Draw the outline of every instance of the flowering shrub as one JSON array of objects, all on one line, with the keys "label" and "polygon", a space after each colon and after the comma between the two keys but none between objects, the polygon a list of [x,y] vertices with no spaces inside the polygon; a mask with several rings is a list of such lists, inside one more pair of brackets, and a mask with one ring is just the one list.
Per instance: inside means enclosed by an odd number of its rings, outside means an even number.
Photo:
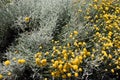
[{"label": "flowering shrub", "polygon": [[[20,37],[16,39],[15,43],[8,47],[8,49],[6,52],[6,60],[0,64],[0,79],[15,80],[22,80],[20,79],[29,80],[58,80],[56,79],[65,80],[107,80],[105,79],[112,80],[120,80],[120,22],[120,1],[118,0],[76,0],[71,1],[65,0],[62,3],[62,0],[54,1],[56,0],[49,0],[45,1],[39,0],[36,2],[34,0],[28,5],[29,0],[21,0],[16,3],[18,8],[22,5],[22,7],[29,6],[30,11],[26,12],[27,16],[26,16],[24,11],[17,16],[17,20],[13,20],[13,24],[10,28],[16,28],[18,27],[24,32],[20,33]],[[26,31],[25,27],[29,27],[30,31]],[[32,2],[36,4],[31,6]],[[14,6],[15,3],[11,5]],[[28,7],[24,9],[25,11]]]}]

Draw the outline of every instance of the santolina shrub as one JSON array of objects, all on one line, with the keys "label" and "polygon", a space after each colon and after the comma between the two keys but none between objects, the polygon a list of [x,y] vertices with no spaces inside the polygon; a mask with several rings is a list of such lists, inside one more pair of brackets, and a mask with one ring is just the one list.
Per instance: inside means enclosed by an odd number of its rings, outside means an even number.
[{"label": "santolina shrub", "polygon": [[[35,8],[35,9],[42,12],[40,16],[36,17],[30,16],[32,17],[26,16],[28,17],[23,18],[25,22],[30,22],[31,27],[33,26],[35,30],[30,29],[31,31],[21,33],[19,38],[17,38],[16,43],[9,47],[9,48],[6,54],[7,58],[7,60],[0,64],[0,79],[4,79],[13,80],[13,79],[18,80],[24,79],[25,80],[58,80],[56,79],[65,80],[107,80],[105,79],[112,80],[119,80],[120,74],[120,36],[120,23],[119,25],[120,19],[120,1],[118,0],[77,0],[71,2],[66,0],[65,2],[62,2],[62,0],[58,0],[58,2],[54,0],[48,0],[45,2],[41,0],[38,0],[42,2],[38,4],[45,4],[40,7],[45,7],[41,9],[37,8]],[[53,7],[50,6],[55,4],[52,3],[52,2],[52,1],[57,4]],[[22,0],[23,3],[21,5],[25,4],[24,3],[24,0]],[[41,5],[33,5],[37,7]],[[40,27],[38,28],[35,26],[39,25]],[[24,25],[19,26],[23,28]],[[14,25],[18,24],[19,23],[14,23]],[[20,4],[19,1],[18,0],[18,5]],[[49,11],[45,13],[44,11]],[[19,19],[22,21],[22,18]],[[49,8],[47,7],[45,6],[49,6]],[[38,13],[33,13],[36,14]]]}]

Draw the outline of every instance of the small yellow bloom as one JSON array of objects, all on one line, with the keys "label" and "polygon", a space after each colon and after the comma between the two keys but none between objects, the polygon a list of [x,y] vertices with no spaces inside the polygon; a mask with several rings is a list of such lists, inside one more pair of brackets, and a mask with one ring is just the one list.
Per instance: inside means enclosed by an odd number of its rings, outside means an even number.
[{"label": "small yellow bloom", "polygon": [[93,55],[92,53],[91,58],[94,59],[95,57],[94,53]]},{"label": "small yellow bloom", "polygon": [[54,78],[55,74],[54,71],[53,73],[52,71],[51,74]]},{"label": "small yellow bloom", "polygon": [[80,55],[79,58],[80,61],[84,58]]},{"label": "small yellow bloom", "polygon": [[7,73],[9,77],[10,76],[13,74],[10,72]]},{"label": "small yellow bloom", "polygon": [[114,69],[111,69],[111,72],[114,73]]},{"label": "small yellow bloom", "polygon": [[40,59],[38,58],[36,58],[36,64],[39,65],[40,65]]},{"label": "small yellow bloom", "polygon": [[12,60],[15,61],[16,59],[17,58],[13,57]]},{"label": "small yellow bloom", "polygon": [[25,22],[29,22],[30,21],[30,17],[26,17],[24,18]]},{"label": "small yellow bloom", "polygon": [[78,12],[82,12],[81,8],[80,10],[79,8]]},{"label": "small yellow bloom", "polygon": [[46,78],[44,78],[44,80],[49,80]]},{"label": "small yellow bloom", "polygon": [[105,7],[105,10],[109,10],[109,8],[107,7]]},{"label": "small yellow bloom", "polygon": [[78,77],[78,73],[76,71],[74,74],[75,77]]},{"label": "small yellow bloom", "polygon": [[76,31],[72,32],[76,35],[78,35],[78,31]]},{"label": "small yellow bloom", "polygon": [[67,50],[63,49],[62,53],[64,54],[67,53]]},{"label": "small yellow bloom", "polygon": [[69,38],[72,38],[74,36],[71,34],[70,33]]},{"label": "small yellow bloom", "polygon": [[92,53],[88,52],[86,54],[87,56],[91,56],[89,55]]},{"label": "small yellow bloom", "polygon": [[98,2],[98,0],[93,0],[94,2]]},{"label": "small yellow bloom", "polygon": [[42,59],[41,61],[42,65],[46,65],[47,64],[47,60],[46,59]]},{"label": "small yellow bloom", "polygon": [[41,57],[42,53],[41,52],[37,52],[35,55],[35,58],[37,58]]},{"label": "small yellow bloom", "polygon": [[67,70],[65,69],[63,69],[63,72],[67,72]]},{"label": "small yellow bloom", "polygon": [[71,73],[67,73],[67,76],[70,77],[72,76]]},{"label": "small yellow bloom", "polygon": [[79,68],[79,71],[82,72],[82,68]]},{"label": "small yellow bloom", "polygon": [[108,56],[106,52],[107,51],[102,51],[103,54],[106,58]]},{"label": "small yellow bloom", "polygon": [[49,55],[49,52],[46,52],[45,54],[46,56]]},{"label": "small yellow bloom", "polygon": [[73,69],[75,70],[78,70],[78,65],[73,65]]},{"label": "small yellow bloom", "polygon": [[115,67],[118,69],[120,69],[120,66]]},{"label": "small yellow bloom", "polygon": [[79,47],[79,45],[75,40],[74,45],[74,46]]},{"label": "small yellow bloom", "polygon": [[67,47],[70,47],[71,46],[70,43],[67,43]]},{"label": "small yellow bloom", "polygon": [[11,62],[8,60],[4,62],[4,64],[5,66],[9,66]]},{"label": "small yellow bloom", "polygon": [[61,70],[63,66],[61,65],[63,64],[61,64],[57,67]]},{"label": "small yellow bloom", "polygon": [[18,64],[23,64],[27,61],[25,59],[18,59]]},{"label": "small yellow bloom", "polygon": [[4,77],[2,76],[4,75],[0,74],[0,80]]},{"label": "small yellow bloom", "polygon": [[110,53],[108,57],[111,59],[112,59],[112,55]]},{"label": "small yellow bloom", "polygon": [[61,76],[63,77],[61,78],[64,78],[65,80],[66,76],[65,74]]}]

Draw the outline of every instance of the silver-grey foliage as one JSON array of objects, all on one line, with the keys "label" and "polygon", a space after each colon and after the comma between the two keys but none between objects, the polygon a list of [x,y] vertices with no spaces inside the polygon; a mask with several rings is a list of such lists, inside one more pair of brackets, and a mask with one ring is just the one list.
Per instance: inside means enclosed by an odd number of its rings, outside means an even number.
[{"label": "silver-grey foliage", "polygon": [[[62,24],[58,24],[58,22],[64,20],[64,19],[68,21],[67,18],[69,17],[64,17],[61,15],[67,15],[66,11],[68,11],[68,13],[71,6],[71,1],[67,0],[22,0],[16,1],[18,0],[13,0],[12,2],[8,4],[2,9],[1,8],[0,15],[0,29],[1,27],[3,29],[3,25],[5,28],[8,28],[14,31],[18,31],[19,35],[19,38],[16,38],[16,39],[15,43],[12,43],[11,47],[10,45],[6,53],[8,59],[11,61],[13,57],[20,58],[24,58],[29,61],[30,61],[29,65],[32,64],[33,60],[33,57],[36,52],[39,51],[39,47],[41,44],[46,46],[46,44],[49,44],[50,40],[52,40],[54,36],[53,37],[54,32],[53,31],[57,28],[55,27]],[[9,67],[7,71],[15,71],[14,70],[13,66],[15,66],[14,62],[11,62],[11,66]],[[29,17],[30,19],[30,21],[28,23],[24,21],[25,17]],[[16,50],[20,54],[16,55],[14,54]],[[23,68],[21,68],[17,66],[16,67],[21,70]],[[14,72],[13,72],[13,75],[18,75]],[[11,25],[6,25],[9,23]],[[4,32],[2,29],[1,33],[2,31]],[[63,26],[58,26],[61,27]],[[19,31],[20,29],[20,33]],[[8,32],[7,30],[6,32]],[[28,30],[29,29],[31,30]]]}]

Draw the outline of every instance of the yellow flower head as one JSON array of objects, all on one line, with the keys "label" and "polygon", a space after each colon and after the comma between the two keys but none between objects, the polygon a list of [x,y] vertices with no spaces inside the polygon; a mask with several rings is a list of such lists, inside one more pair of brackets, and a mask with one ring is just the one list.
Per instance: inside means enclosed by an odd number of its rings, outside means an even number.
[{"label": "yellow flower head", "polygon": [[55,72],[51,72],[51,74],[54,78],[55,75]]},{"label": "yellow flower head", "polygon": [[61,70],[63,67],[63,65],[61,64],[57,67]]},{"label": "yellow flower head", "polygon": [[0,74],[0,80],[4,77],[2,76],[4,75]]},{"label": "yellow flower head", "polygon": [[73,65],[73,69],[75,70],[78,70],[78,65]]},{"label": "yellow flower head", "polygon": [[72,32],[76,35],[78,35],[78,31],[76,31]]},{"label": "yellow flower head", "polygon": [[67,76],[70,77],[73,75],[71,73],[67,73]]},{"label": "yellow flower head", "polygon": [[35,54],[35,58],[37,58],[41,57],[42,53],[40,52],[39,52]]},{"label": "yellow flower head", "polygon": [[30,21],[30,17],[26,17],[24,18],[25,22],[29,22]]},{"label": "yellow flower head", "polygon": [[40,59],[38,58],[36,58],[36,64],[39,65],[40,65]]},{"label": "yellow flower head", "polygon": [[82,72],[83,71],[82,68],[79,68],[79,71]]},{"label": "yellow flower head", "polygon": [[44,78],[44,80],[48,80],[48,78]]},{"label": "yellow flower head", "polygon": [[10,61],[8,60],[4,62],[5,67],[6,66],[9,66],[10,65]]},{"label": "yellow flower head", "polygon": [[46,59],[42,59],[41,61],[42,65],[46,65],[47,61]]},{"label": "yellow flower head", "polygon": [[10,72],[7,73],[9,77],[10,76],[13,74]]},{"label": "yellow flower head", "polygon": [[75,77],[78,77],[78,73],[76,71],[74,74]]},{"label": "yellow flower head", "polygon": [[64,74],[63,76],[62,74],[62,78],[64,78],[64,79],[68,77]]},{"label": "yellow flower head", "polygon": [[114,69],[111,69],[111,72],[114,73]]},{"label": "yellow flower head", "polygon": [[15,61],[16,59],[17,58],[13,57],[12,60]]},{"label": "yellow flower head", "polygon": [[18,64],[23,64],[27,61],[25,59],[18,59]]}]

